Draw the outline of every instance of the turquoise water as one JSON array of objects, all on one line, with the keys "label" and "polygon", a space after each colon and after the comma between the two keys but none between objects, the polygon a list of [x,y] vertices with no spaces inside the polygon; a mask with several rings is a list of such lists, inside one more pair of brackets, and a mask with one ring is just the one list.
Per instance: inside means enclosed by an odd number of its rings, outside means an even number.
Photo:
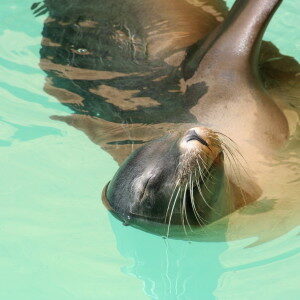
[{"label": "turquoise water", "polygon": [[[108,214],[100,200],[101,190],[117,170],[117,165],[108,154],[90,141],[83,133],[64,123],[51,120],[51,115],[65,115],[72,112],[43,91],[45,75],[39,67],[39,53],[44,16],[34,18],[30,9],[32,1],[2,0],[0,4],[0,58],[1,132],[0,136],[1,192],[0,258],[1,262],[0,300],[50,300],[134,299],[299,299],[300,288],[299,267],[299,231],[296,227],[269,241],[253,247],[247,247],[256,240],[255,235],[243,239],[226,242],[192,242],[168,240],[124,226]],[[284,2],[275,16],[266,34],[266,39],[272,40],[284,53],[300,59],[300,35],[297,25],[300,8],[296,0]]]}]

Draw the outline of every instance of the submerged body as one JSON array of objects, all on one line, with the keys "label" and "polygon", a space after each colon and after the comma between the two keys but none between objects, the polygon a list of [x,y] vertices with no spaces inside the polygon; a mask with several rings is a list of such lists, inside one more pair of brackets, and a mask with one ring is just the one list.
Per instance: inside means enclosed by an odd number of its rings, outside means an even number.
[{"label": "submerged body", "polygon": [[137,150],[127,159],[108,186],[105,198],[111,210],[126,222],[139,218],[171,224],[182,224],[184,228],[193,224],[208,224],[259,198],[262,190],[262,184],[256,174],[262,174],[268,159],[287,139],[289,135],[288,123],[285,116],[268,94],[264,90],[257,72],[258,55],[262,34],[279,1],[238,1],[225,21],[207,37],[204,43],[193,55],[192,60],[198,61],[197,67],[193,69],[191,63],[183,64],[185,80],[182,84],[185,92],[187,103],[198,100],[189,110],[197,120],[187,131],[182,133],[181,125],[172,130],[178,133],[151,142]]},{"label": "submerged body", "polygon": [[[126,223],[137,224],[142,228],[148,223],[178,224],[185,229],[191,225],[202,225],[214,222],[264,195],[269,165],[274,162],[273,155],[285,142],[289,134],[287,120],[282,110],[294,110],[297,93],[295,75],[299,70],[299,65],[292,58],[281,55],[275,47],[265,42],[260,48],[262,32],[279,2],[259,0],[251,1],[238,1],[228,17],[223,1],[212,0],[203,5],[202,1],[115,1],[111,2],[90,0],[83,3],[70,1],[62,10],[60,0],[46,0],[45,4],[49,12],[43,33],[44,37],[41,53],[41,67],[48,75],[45,90],[75,112],[69,116],[53,116],[52,119],[63,121],[86,133],[89,138],[112,156],[122,166],[103,193],[104,201],[114,214]],[[292,114],[294,125],[298,118]]]}]

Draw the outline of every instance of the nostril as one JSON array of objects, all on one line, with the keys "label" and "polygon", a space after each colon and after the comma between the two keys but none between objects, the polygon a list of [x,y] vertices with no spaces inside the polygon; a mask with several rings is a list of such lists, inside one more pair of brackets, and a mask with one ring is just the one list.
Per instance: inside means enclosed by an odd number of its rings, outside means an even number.
[{"label": "nostril", "polygon": [[196,140],[200,142],[202,144],[209,148],[208,143],[199,135],[194,131],[196,130],[192,130],[190,131],[189,132],[187,138],[187,142],[194,140]]}]

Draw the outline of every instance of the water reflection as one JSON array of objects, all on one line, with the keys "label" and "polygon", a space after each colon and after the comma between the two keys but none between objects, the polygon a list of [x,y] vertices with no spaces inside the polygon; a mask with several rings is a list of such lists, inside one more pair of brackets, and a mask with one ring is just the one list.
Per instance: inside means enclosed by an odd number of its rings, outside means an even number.
[{"label": "water reflection", "polygon": [[[46,9],[49,15],[44,24],[40,67],[48,74],[44,90],[55,97],[63,104],[69,107],[75,113],[69,116],[53,118],[67,123],[85,132],[90,139],[112,155],[119,164],[134,150],[144,142],[160,136],[174,128],[174,123],[193,122],[194,116],[188,111],[194,104],[191,98],[188,103],[182,85],[182,76],[181,64],[184,58],[188,59],[206,34],[220,23],[227,11],[223,1],[211,1],[206,5],[197,1],[156,0],[142,1],[116,1],[87,1],[83,3],[75,1],[68,1],[62,5],[60,0],[47,0],[44,9],[34,7],[38,14]],[[295,72],[300,68],[292,58],[281,55],[271,43],[264,43],[261,55],[261,69],[265,84],[273,94],[286,97],[288,101],[287,105],[294,103]],[[196,101],[199,95],[195,95]]]},{"label": "water reflection", "polygon": [[[110,1],[110,5],[105,1],[86,1],[82,3],[71,2],[62,9],[59,1],[46,1],[49,16],[45,22],[41,53],[41,68],[46,71],[48,78],[45,91],[55,96],[64,104],[70,106],[77,114],[95,117],[116,124],[126,124],[130,123],[153,124],[167,122],[192,120],[181,100],[182,96],[179,84],[181,77],[179,66],[185,53],[184,50],[201,38],[219,23],[222,10],[222,5],[219,13],[215,12],[216,18],[202,9],[181,1],[140,1],[138,5],[131,1],[127,1],[125,6],[122,1]],[[183,110],[181,120],[177,115],[174,119],[174,113]],[[149,8],[155,5],[153,12],[149,13]],[[176,17],[180,17],[177,22],[173,22]],[[199,19],[203,20],[199,25]],[[129,135],[123,131],[123,135]],[[174,11],[169,10],[173,7]]]},{"label": "water reflection", "polygon": [[[133,228],[124,226],[114,218],[110,217],[111,225],[116,238],[117,247],[122,256],[132,259],[132,264],[123,267],[122,271],[144,281],[144,292],[152,299],[248,299],[263,293],[265,299],[272,299],[280,293],[282,295],[287,294],[292,296],[296,294],[298,284],[297,265],[299,253],[298,249],[299,245],[298,236],[299,230],[293,230],[287,235],[256,247],[252,246],[258,238],[251,237],[226,243],[201,243],[176,240],[165,240],[160,237],[144,233]],[[279,287],[273,290],[274,282],[278,282]]]},{"label": "water reflection", "polygon": [[133,260],[132,265],[126,266],[122,271],[128,274],[131,274],[144,281],[144,291],[152,299],[213,299],[212,295],[218,280],[223,271],[222,266],[219,261],[219,256],[227,248],[226,244],[220,243],[207,243],[202,247],[197,243],[193,242],[191,243],[178,240],[166,240],[157,236],[146,234],[133,228],[123,226],[120,222],[111,217],[111,223],[113,231],[115,235],[118,249],[123,256]]}]

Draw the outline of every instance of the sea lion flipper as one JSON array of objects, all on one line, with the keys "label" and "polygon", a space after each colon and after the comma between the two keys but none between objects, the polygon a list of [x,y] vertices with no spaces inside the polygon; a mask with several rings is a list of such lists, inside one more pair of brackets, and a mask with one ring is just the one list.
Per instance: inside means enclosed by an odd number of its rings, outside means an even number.
[{"label": "sea lion flipper", "polygon": [[263,34],[271,18],[282,0],[237,0],[231,10],[225,21],[218,26],[215,30],[211,32],[199,48],[187,61],[184,66],[184,75],[187,80],[199,71],[203,72],[203,61],[209,61],[209,68],[246,68],[250,69],[257,65],[258,61],[259,52]]}]

